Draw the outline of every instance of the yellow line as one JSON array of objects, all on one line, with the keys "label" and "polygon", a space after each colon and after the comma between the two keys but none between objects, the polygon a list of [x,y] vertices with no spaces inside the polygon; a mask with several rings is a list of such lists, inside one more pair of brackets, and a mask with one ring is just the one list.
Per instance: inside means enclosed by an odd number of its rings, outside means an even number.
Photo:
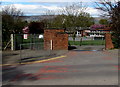
[{"label": "yellow line", "polygon": [[36,63],[40,63],[48,61],[57,59],[67,57],[64,55],[62,56],[60,56],[52,58],[42,60],[31,62],[21,63],[9,64],[1,64],[0,66],[5,66],[12,65],[25,64],[31,64]]},{"label": "yellow line", "polygon": [[44,60],[39,61],[35,61],[35,63],[45,62],[48,61],[61,58],[65,57],[67,56],[60,56],[58,57],[52,58]]}]

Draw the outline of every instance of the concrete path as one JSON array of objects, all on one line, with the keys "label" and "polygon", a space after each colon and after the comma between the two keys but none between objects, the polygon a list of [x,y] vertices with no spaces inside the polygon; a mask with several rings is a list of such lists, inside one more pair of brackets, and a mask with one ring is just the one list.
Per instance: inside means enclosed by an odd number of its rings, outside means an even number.
[{"label": "concrete path", "polygon": [[[20,65],[14,66],[4,66],[3,69],[3,84],[20,85],[117,85],[118,83],[118,72],[119,68],[118,63],[118,50],[104,51],[90,51],[72,50],[74,51],[69,51],[66,55],[66,57],[62,57],[60,58],[42,62],[38,62],[31,64]],[[91,48],[92,50],[92,47]]]}]

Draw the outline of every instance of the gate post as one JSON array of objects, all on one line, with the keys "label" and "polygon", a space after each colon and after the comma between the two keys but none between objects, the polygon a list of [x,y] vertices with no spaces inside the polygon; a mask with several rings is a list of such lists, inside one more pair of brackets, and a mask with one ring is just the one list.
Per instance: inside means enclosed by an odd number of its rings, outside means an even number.
[{"label": "gate post", "polygon": [[56,29],[52,28],[54,29],[44,29],[44,49],[47,50],[68,50],[68,33],[67,35],[64,31],[64,29]]},{"label": "gate post", "polygon": [[11,49],[12,51],[15,50],[16,45],[15,47],[16,44],[15,43],[15,35],[13,34],[11,34]]},{"label": "gate post", "polygon": [[105,33],[105,49],[108,50],[106,49],[110,49],[114,48],[111,37],[111,34],[109,33]]}]

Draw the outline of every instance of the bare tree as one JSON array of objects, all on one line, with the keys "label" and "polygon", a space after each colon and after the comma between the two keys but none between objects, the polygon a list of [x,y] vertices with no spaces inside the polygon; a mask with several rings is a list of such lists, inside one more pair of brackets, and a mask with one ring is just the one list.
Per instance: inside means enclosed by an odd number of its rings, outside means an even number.
[{"label": "bare tree", "polygon": [[13,5],[9,5],[2,8],[2,13],[8,15],[15,16],[13,15],[18,16],[24,15],[23,14],[23,12],[19,9],[18,9]]},{"label": "bare tree", "polygon": [[19,9],[18,9],[13,5],[8,5],[10,6],[6,6],[2,8],[2,15],[9,15],[15,19],[18,19],[20,17],[18,16],[23,16],[23,12]]},{"label": "bare tree", "polygon": [[62,14],[67,15],[78,16],[78,15],[86,10],[87,6],[86,6],[81,2],[77,2],[79,3],[71,3],[73,4],[66,6],[64,9],[63,7]]},{"label": "bare tree", "polygon": [[97,8],[98,9],[104,12],[105,13],[101,15],[106,16],[108,16],[110,19],[111,30],[113,30],[114,41],[115,47],[118,47],[116,48],[120,47],[120,1],[118,0],[111,0],[113,1],[109,0],[99,0],[99,2],[96,2]]},{"label": "bare tree", "polygon": [[64,23],[66,23],[66,27],[73,27],[70,29],[74,32],[75,32],[75,28],[78,21],[78,17],[83,13],[85,13],[85,11],[87,7],[88,6],[86,6],[81,2],[76,2],[78,3],[73,3],[68,5],[62,9],[61,13],[66,16],[64,16],[65,18],[64,19]]},{"label": "bare tree", "polygon": [[55,15],[55,12],[52,10],[47,10],[46,13],[46,15]]},{"label": "bare tree", "polygon": [[100,10],[101,12],[102,10],[101,15],[101,16],[105,16],[103,17],[107,16],[111,17],[113,14],[113,9],[114,9],[116,5],[119,0],[111,0],[113,1],[109,0],[97,0],[99,1],[95,2],[97,6],[96,5],[96,9]]}]

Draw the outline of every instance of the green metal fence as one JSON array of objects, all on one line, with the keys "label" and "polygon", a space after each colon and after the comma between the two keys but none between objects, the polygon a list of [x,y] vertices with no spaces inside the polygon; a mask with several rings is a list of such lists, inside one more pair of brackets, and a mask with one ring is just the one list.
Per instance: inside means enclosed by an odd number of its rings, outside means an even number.
[{"label": "green metal fence", "polygon": [[[40,34],[20,34],[15,34],[14,37],[14,50],[20,50],[20,44],[26,44],[36,43],[37,46],[37,43],[44,43],[44,39],[43,38],[39,38]],[[27,36],[27,38],[23,38],[25,37],[25,35]],[[24,45],[26,46],[28,45]]]},{"label": "green metal fence", "polygon": [[74,41],[74,39],[71,38],[73,37],[69,37],[69,42],[68,40],[69,45],[80,45],[78,46],[85,45],[105,45],[105,41],[104,37],[99,38],[85,37],[76,37]]}]

